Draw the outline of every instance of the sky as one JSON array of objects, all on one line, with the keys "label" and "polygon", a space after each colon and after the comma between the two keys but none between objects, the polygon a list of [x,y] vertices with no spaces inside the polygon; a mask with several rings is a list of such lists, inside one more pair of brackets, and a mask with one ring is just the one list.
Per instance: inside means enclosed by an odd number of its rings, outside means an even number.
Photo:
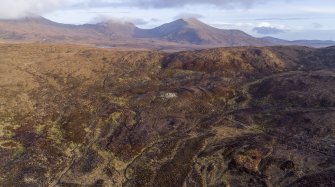
[{"label": "sky", "polygon": [[15,19],[32,15],[41,15],[53,21],[63,23],[76,24],[95,23],[111,19],[121,21],[132,22],[141,28],[152,28],[171,21],[181,18],[196,18],[212,26],[223,29],[239,29],[257,37],[271,36],[289,40],[308,39],[335,40],[335,0],[42,0],[0,0],[2,5],[0,8],[0,19]]}]

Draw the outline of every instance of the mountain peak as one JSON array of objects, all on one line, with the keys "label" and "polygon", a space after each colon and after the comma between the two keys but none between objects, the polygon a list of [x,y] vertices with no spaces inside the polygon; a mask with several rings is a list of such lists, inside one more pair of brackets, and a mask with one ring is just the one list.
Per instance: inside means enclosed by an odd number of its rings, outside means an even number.
[{"label": "mountain peak", "polygon": [[196,18],[182,18],[180,19],[188,23],[203,23],[201,21]]},{"label": "mountain peak", "polygon": [[10,23],[15,23],[13,24],[17,23],[22,24],[22,23],[27,24],[43,24],[48,25],[53,24],[57,24],[57,23],[47,19],[41,16],[35,15],[31,15],[29,16],[28,16],[16,19],[4,19],[0,21],[2,21]]},{"label": "mountain peak", "polygon": [[194,27],[195,26],[209,26],[199,20],[195,18],[183,18],[179,19],[170,23],[175,24],[181,25]]},{"label": "mountain peak", "polygon": [[37,15],[31,15],[29,16],[28,16],[17,19],[18,21],[33,22],[43,22],[47,21],[49,22],[51,21],[41,16]]},{"label": "mountain peak", "polygon": [[96,24],[98,25],[102,25],[117,26],[123,26],[136,27],[134,23],[127,21],[122,21],[110,19],[111,20],[106,20]]},{"label": "mountain peak", "polygon": [[261,45],[265,45],[264,42],[249,35],[241,31],[229,30],[224,30],[213,27],[202,22],[195,18],[182,18],[166,24],[160,26],[153,29],[145,30],[135,34],[140,38],[157,38],[165,40],[172,42],[201,45],[224,46],[230,46]]}]

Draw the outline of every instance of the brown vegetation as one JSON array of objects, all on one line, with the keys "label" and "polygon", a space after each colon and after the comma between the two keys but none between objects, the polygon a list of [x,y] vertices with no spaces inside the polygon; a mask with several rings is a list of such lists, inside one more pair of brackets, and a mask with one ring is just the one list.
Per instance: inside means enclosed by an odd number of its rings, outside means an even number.
[{"label": "brown vegetation", "polygon": [[165,53],[142,51],[121,51],[69,45],[23,44],[0,44],[0,159],[0,184],[4,186],[307,186],[333,186],[335,177],[333,169],[335,165],[335,133],[334,62],[335,52],[334,48],[315,49],[300,47],[270,47],[266,48],[250,47],[211,49],[193,52]]}]

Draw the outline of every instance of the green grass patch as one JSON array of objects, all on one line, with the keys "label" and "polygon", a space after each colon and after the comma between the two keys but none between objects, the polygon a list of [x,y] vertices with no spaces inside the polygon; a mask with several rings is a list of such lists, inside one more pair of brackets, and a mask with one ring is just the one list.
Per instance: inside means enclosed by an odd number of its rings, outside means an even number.
[{"label": "green grass patch", "polygon": [[250,130],[259,134],[264,133],[265,133],[266,130],[264,126],[262,125],[256,124],[252,124],[248,127],[249,129]]},{"label": "green grass patch", "polygon": [[26,153],[26,149],[23,145],[19,144],[19,145],[15,152],[13,157],[15,158],[19,158],[20,157],[24,154]]},{"label": "green grass patch", "polygon": [[56,122],[52,122],[50,121],[48,126],[49,126],[48,130],[47,131],[47,137],[50,139],[54,141],[58,144],[60,144],[62,142],[63,138],[63,134],[60,126],[56,120]]}]

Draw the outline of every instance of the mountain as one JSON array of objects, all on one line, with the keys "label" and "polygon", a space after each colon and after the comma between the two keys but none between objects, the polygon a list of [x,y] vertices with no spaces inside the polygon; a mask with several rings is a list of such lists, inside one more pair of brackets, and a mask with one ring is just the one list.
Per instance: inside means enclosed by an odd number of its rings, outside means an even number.
[{"label": "mountain", "polygon": [[265,37],[260,39],[266,42],[270,42],[273,45],[293,45],[304,46],[317,47],[319,48],[324,47],[335,46],[335,41],[327,40],[294,40],[292,41],[280,39],[272,37]]},{"label": "mountain", "polygon": [[94,30],[87,29],[83,29],[79,26],[63,24],[53,22],[41,17],[34,17],[30,18],[26,18],[17,20],[4,20],[0,21],[0,38],[3,40],[14,41],[21,42],[21,41],[25,42],[29,42],[33,41],[38,42],[65,42],[67,41],[75,43],[79,40],[86,40],[90,38],[96,38]]},{"label": "mountain", "polygon": [[84,28],[88,28],[96,31],[97,32],[102,34],[112,39],[116,39],[123,38],[131,39],[135,32],[137,28],[138,29],[134,24],[127,22],[120,22],[111,20],[109,21],[103,22],[95,24],[86,24],[80,27]]},{"label": "mountain", "polygon": [[21,41],[19,40],[36,41],[61,42],[97,44],[113,45],[117,44],[121,41],[127,40],[128,43],[144,43],[156,40],[160,46],[177,45],[188,45],[190,48],[202,46],[210,47],[219,46],[237,46],[252,45],[257,46],[268,45],[268,43],[255,38],[241,31],[235,30],[223,30],[212,27],[201,22],[195,19],[181,19],[161,26],[153,29],[141,29],[130,23],[123,23],[112,21],[103,22],[103,23],[79,25],[68,25],[56,23],[53,22],[40,17],[39,17],[10,21],[0,21],[0,38],[8,40]]},{"label": "mountain", "polygon": [[331,41],[296,41],[292,42],[273,38],[256,38],[238,30],[227,30],[215,28],[204,23],[196,19],[180,19],[152,29],[142,29],[137,27],[131,23],[126,23],[115,21],[106,21],[101,23],[93,24],[76,25],[55,23],[42,17],[37,16],[35,17],[26,18],[15,20],[0,20],[0,41],[7,42],[33,42],[54,43],[85,44],[104,47],[125,48],[131,48],[157,50],[175,51],[201,49],[219,47],[248,46],[292,45],[321,46],[329,46],[335,43]]},{"label": "mountain", "polygon": [[135,26],[129,23],[109,22],[94,24],[77,25],[63,24],[53,22],[42,17],[34,17],[30,18],[25,18],[17,20],[4,20],[0,21],[0,38],[3,39],[18,41],[38,41],[61,42],[71,42],[75,43],[79,42],[91,44],[95,42],[100,42],[106,40],[123,38],[128,37],[132,35],[131,31],[135,29]]},{"label": "mountain", "polygon": [[224,30],[215,28],[203,23],[196,19],[191,18],[189,19],[180,19],[163,25],[153,29],[144,30],[140,30],[136,33],[136,37],[145,38],[153,38],[162,39],[173,42],[182,43],[187,43],[199,45],[226,46],[251,46],[249,45],[258,46],[262,46],[267,45],[270,43],[261,41],[241,31],[237,30]]},{"label": "mountain", "polygon": [[68,187],[77,186],[114,186],[119,187],[188,186],[334,186],[335,180],[335,47],[317,49],[297,46],[220,48],[170,53],[150,51],[123,51],[74,45],[26,44],[0,44],[0,187],[52,186]]}]

